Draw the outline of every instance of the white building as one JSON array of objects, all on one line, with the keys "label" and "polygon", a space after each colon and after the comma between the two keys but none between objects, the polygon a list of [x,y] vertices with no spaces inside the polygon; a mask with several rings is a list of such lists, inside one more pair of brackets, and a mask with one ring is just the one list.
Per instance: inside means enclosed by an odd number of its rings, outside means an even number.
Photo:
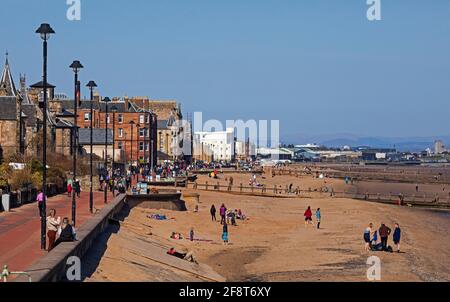
[{"label": "white building", "polygon": [[443,141],[439,140],[435,142],[435,154],[441,154],[447,151],[446,150],[446,149],[444,145]]},{"label": "white building", "polygon": [[237,141],[235,145],[235,154],[237,158],[242,159],[247,159],[253,156],[256,156],[256,148],[255,144],[248,141],[248,142]]},{"label": "white building", "polygon": [[233,161],[235,152],[234,129],[230,128],[225,131],[205,132],[195,132],[194,137],[194,141],[196,141],[200,144],[207,147],[212,152],[212,156],[214,161]]}]

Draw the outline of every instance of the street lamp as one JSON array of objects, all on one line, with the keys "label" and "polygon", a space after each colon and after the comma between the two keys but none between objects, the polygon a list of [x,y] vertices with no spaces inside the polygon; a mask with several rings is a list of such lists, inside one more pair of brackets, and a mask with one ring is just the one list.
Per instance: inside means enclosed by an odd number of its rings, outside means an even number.
[{"label": "street lamp", "polygon": [[[106,173],[107,174],[108,174],[108,170],[107,163],[108,162],[107,157],[108,151],[107,153],[108,143],[108,105],[111,101],[107,96],[103,101],[105,104],[105,154],[105,159],[104,166]],[[104,192],[104,203],[107,204],[107,191],[108,183],[105,187]],[[106,176],[105,179],[106,181]]]},{"label": "street lamp", "polygon": [[[73,186],[76,182],[76,166],[78,147],[78,133],[77,120],[78,116],[77,111],[79,100],[79,96],[80,96],[79,92],[78,73],[83,67],[79,60],[75,60],[69,67],[73,70],[74,74],[74,121],[73,132],[72,136],[73,144]],[[76,194],[72,194],[72,221],[75,227],[76,223]]]},{"label": "street lamp", "polygon": [[140,129],[141,125],[139,124],[136,125],[137,129],[137,168],[139,172],[140,170],[140,150],[141,152],[140,147]]},{"label": "street lamp", "polygon": [[154,166],[155,168],[154,158],[155,156],[154,151],[154,147],[155,141],[154,143],[156,127],[156,122],[154,116],[154,114],[150,114],[150,132],[151,148],[149,153],[150,155],[150,161],[151,165],[150,169],[150,173],[153,174]]},{"label": "street lamp", "polygon": [[97,85],[94,81],[88,81],[90,82],[86,85],[90,90],[90,193],[89,202],[90,212],[93,213],[93,94],[94,88],[98,86]]},{"label": "street lamp", "polygon": [[[111,111],[113,114],[113,130],[112,128],[113,134],[113,141],[112,158],[112,177],[114,182],[115,170],[115,115],[118,110],[116,106],[114,104],[111,109]],[[115,187],[113,183],[113,187],[112,189],[113,197],[115,194]]]},{"label": "street lamp", "polygon": [[40,36],[43,41],[43,79],[42,83],[43,95],[43,104],[42,108],[43,114],[43,142],[44,146],[43,153],[43,173],[42,188],[43,198],[41,212],[41,249],[45,251],[46,245],[46,192],[47,164],[46,146],[47,134],[47,90],[48,86],[47,79],[47,42],[51,35],[56,32],[51,28],[49,24],[43,23],[36,31]]}]

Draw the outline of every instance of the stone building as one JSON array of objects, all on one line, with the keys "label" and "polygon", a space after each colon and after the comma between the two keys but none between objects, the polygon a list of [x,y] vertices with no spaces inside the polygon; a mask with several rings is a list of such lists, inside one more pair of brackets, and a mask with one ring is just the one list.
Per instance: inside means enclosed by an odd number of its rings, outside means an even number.
[{"label": "stone building", "polygon": [[25,75],[20,77],[20,89],[16,89],[7,55],[0,82],[0,158],[16,154],[34,155],[37,149],[39,128],[42,113],[37,104],[30,99],[26,85]]}]

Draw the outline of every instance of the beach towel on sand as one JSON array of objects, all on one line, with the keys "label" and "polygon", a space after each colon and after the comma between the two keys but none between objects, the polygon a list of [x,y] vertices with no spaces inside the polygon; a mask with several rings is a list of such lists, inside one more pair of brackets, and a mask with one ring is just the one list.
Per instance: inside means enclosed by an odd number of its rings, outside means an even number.
[{"label": "beach towel on sand", "polygon": [[151,215],[146,216],[151,219],[158,220],[167,220],[167,217],[165,215],[153,214]]}]

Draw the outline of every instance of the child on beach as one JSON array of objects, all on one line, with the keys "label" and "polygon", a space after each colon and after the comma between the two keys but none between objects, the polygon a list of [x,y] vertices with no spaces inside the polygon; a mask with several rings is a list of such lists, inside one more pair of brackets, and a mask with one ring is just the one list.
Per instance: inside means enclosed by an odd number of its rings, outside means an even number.
[{"label": "child on beach", "polygon": [[317,228],[318,229],[320,229],[321,219],[321,210],[319,207],[316,212]]},{"label": "child on beach", "polygon": [[397,247],[397,252],[400,253],[400,247],[401,235],[401,231],[400,227],[398,223],[395,223],[394,231],[393,235],[393,239],[394,243]]},{"label": "child on beach", "polygon": [[223,228],[222,239],[224,243],[224,244],[228,244],[228,226],[226,222],[223,224]]},{"label": "child on beach", "polygon": [[371,222],[368,227],[365,229],[363,237],[365,244],[365,251],[370,251],[371,245],[371,239],[373,232],[373,225]]},{"label": "child on beach", "polygon": [[305,220],[305,227],[309,226],[308,225],[313,223],[312,220],[312,214],[313,216],[312,211],[310,205],[307,210],[306,210],[304,214]]}]

